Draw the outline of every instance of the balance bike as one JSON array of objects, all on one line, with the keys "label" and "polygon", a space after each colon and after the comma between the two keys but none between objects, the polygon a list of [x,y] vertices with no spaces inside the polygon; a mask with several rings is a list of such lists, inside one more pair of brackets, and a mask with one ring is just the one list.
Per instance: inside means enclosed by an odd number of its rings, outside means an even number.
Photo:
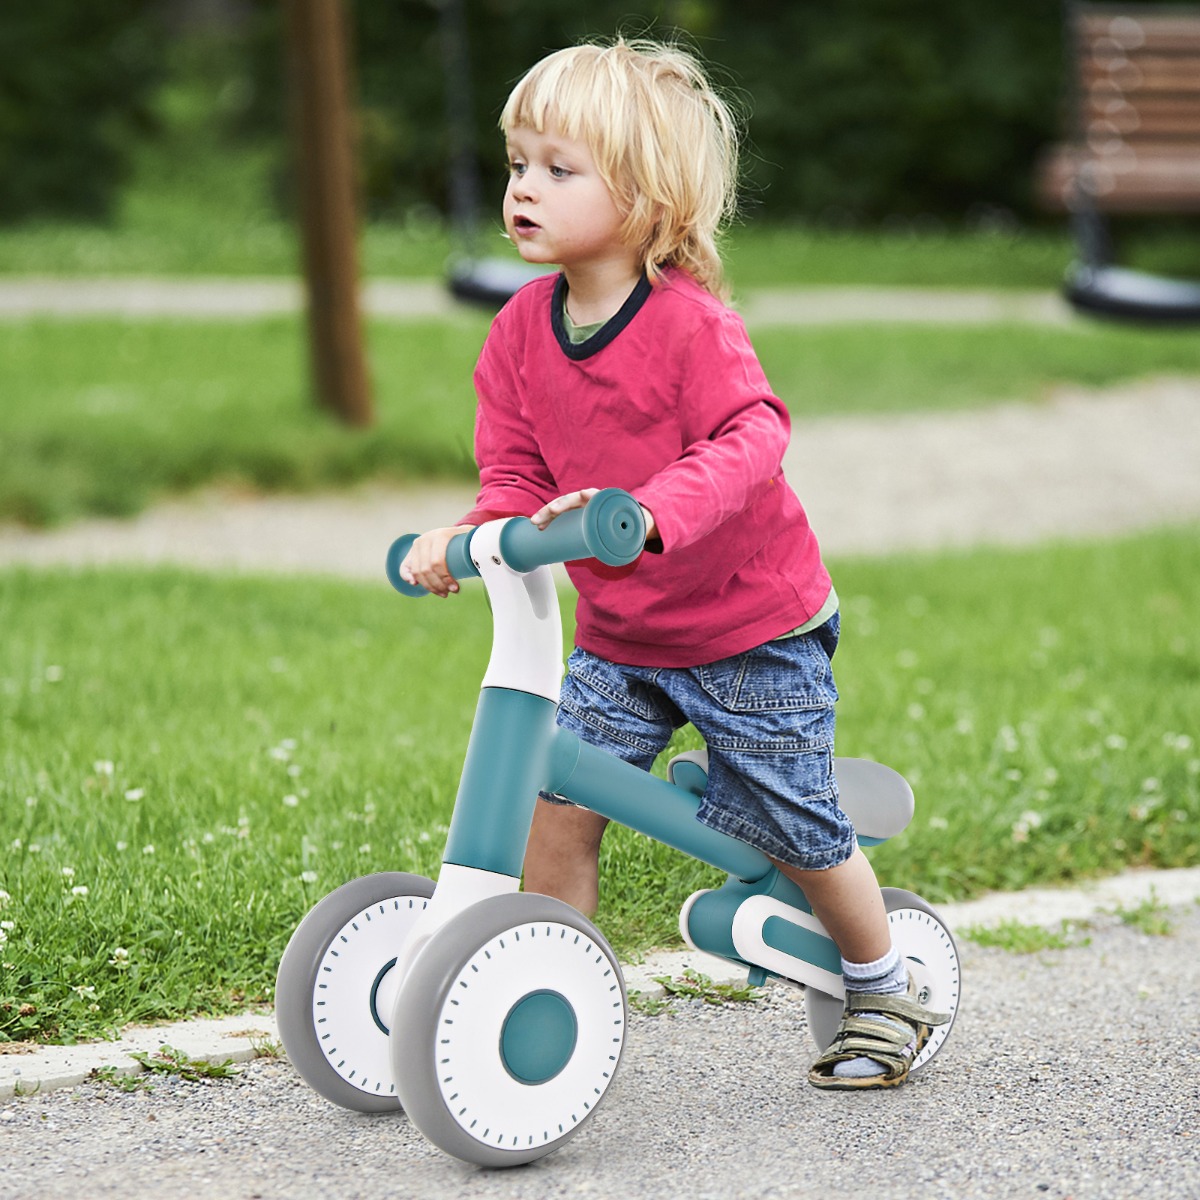
[{"label": "balance bike", "polygon": [[[684,904],[679,925],[688,945],[745,967],[753,985],[775,978],[803,987],[810,1031],[821,1050],[833,1041],[845,1001],[839,953],[800,891],[760,851],[700,824],[694,817],[707,782],[704,751],[676,756],[665,782],[583,742],[554,722],[563,668],[561,618],[550,564],[592,557],[613,566],[634,562],[643,549],[646,529],[639,505],[626,493],[610,488],[540,531],[523,517],[490,522],[452,540],[447,560],[454,578],[483,577],[494,618],[494,640],[473,725],[438,882],[394,871],[354,879],[321,900],[296,928],[279,965],[276,998],[278,1025],[286,1051],[303,1078],[329,1100],[360,1113],[403,1109],[425,1136],[450,1155],[480,1166],[511,1166],[535,1160],[564,1145],[594,1114],[618,1071],[627,1032],[627,997],[620,965],[601,933],[572,906],[518,889],[537,792],[554,792],[727,872],[723,887],[699,891]],[[920,1071],[946,1042],[960,998],[959,959],[951,933],[933,909],[912,892],[883,889],[892,936],[915,979],[919,1001],[952,1017],[936,1029],[913,1066]],[[838,759],[840,801],[866,846],[903,831],[913,814],[913,793],[897,772],[866,760]],[[394,542],[386,561],[389,580],[405,596],[426,594],[401,580],[398,569],[416,535]]]}]

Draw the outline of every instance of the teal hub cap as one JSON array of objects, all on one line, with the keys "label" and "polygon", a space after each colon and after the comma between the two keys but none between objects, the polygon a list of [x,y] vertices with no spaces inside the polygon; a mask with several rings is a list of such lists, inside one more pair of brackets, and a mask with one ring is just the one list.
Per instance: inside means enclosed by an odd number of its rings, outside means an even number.
[{"label": "teal hub cap", "polygon": [[508,1073],[519,1082],[531,1085],[545,1083],[560,1073],[571,1059],[578,1039],[578,1023],[573,1009],[566,998],[554,991],[540,990],[528,994],[515,1003],[503,1022],[500,1039],[501,1059]]}]

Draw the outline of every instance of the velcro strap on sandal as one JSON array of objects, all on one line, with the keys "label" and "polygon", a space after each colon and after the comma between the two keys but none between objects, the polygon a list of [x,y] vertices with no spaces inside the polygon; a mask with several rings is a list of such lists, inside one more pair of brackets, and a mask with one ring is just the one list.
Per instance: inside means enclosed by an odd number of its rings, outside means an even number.
[{"label": "velcro strap on sandal", "polygon": [[935,1026],[946,1024],[950,1019],[949,1014],[934,1012],[903,995],[885,995],[850,992],[847,997],[846,1010],[848,1014],[865,1013],[875,1013],[903,1020],[914,1026],[919,1025]]}]

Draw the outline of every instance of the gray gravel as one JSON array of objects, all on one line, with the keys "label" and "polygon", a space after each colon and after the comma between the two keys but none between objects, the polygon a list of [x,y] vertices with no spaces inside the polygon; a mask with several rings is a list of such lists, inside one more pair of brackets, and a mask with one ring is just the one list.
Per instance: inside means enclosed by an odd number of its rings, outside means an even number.
[{"label": "gray gravel", "polygon": [[1192,1200],[1200,1191],[1200,905],[1172,911],[1173,934],[1153,938],[1111,916],[1096,917],[1071,948],[1025,956],[963,943],[965,1005],[953,1038],[925,1074],[900,1091],[875,1095],[820,1095],[803,1082],[810,1051],[799,994],[777,986],[758,1005],[717,1008],[678,1001],[665,1015],[634,1016],[623,1070],[598,1116],[561,1151],[526,1168],[486,1172],[455,1162],[427,1144],[402,1116],[369,1118],[335,1109],[305,1087],[286,1062],[260,1059],[233,1081],[195,1085],[164,1078],[149,1092],[128,1095],[101,1083],[0,1105],[0,1195],[73,1198],[144,1194],[159,1197],[507,1197],[535,1199],[586,1194],[601,1197],[818,1197],[860,1193],[887,1200],[1019,1196],[1098,1200],[1146,1197]]}]

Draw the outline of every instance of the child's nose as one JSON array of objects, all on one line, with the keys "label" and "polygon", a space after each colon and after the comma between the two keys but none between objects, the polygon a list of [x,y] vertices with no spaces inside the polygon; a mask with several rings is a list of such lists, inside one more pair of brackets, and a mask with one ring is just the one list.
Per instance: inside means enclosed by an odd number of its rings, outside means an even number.
[{"label": "child's nose", "polygon": [[526,201],[536,199],[536,193],[527,174],[520,176],[512,176],[510,180],[510,193],[515,200]]}]

